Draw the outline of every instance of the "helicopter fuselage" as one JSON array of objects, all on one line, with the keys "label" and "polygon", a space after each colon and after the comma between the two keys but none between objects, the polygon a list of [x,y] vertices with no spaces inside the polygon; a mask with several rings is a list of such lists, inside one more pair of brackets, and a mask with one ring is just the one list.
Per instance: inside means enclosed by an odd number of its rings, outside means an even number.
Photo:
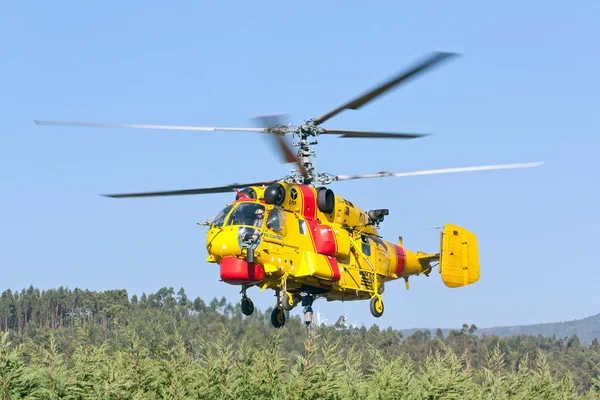
[{"label": "helicopter fuselage", "polygon": [[350,300],[367,299],[383,293],[385,282],[427,272],[431,269],[430,262],[439,259],[439,255],[413,252],[402,247],[401,239],[397,244],[381,239],[375,226],[377,214],[388,210],[376,210],[365,212],[351,202],[334,194],[332,190],[293,183],[279,182],[267,187],[250,187],[239,193],[235,201],[225,207],[212,223],[206,237],[206,244],[209,255],[207,261],[219,263],[221,278],[224,282],[232,284],[284,290],[292,294],[299,293],[316,294],[329,300]]}]

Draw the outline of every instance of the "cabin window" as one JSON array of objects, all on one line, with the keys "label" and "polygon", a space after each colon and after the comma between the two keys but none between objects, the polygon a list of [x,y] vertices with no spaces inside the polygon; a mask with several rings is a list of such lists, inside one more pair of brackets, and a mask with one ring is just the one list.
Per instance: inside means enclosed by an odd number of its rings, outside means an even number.
[{"label": "cabin window", "polygon": [[298,219],[299,226],[299,230],[300,234],[305,234],[307,233],[306,226],[306,221],[301,219]]},{"label": "cabin window", "polygon": [[370,241],[368,237],[363,235],[362,237],[361,235],[362,243],[362,250],[363,254],[367,256],[371,256],[371,250]]},{"label": "cabin window", "polygon": [[266,224],[267,228],[279,233],[283,231],[286,221],[286,216],[285,211],[278,207],[275,207],[269,212]]}]

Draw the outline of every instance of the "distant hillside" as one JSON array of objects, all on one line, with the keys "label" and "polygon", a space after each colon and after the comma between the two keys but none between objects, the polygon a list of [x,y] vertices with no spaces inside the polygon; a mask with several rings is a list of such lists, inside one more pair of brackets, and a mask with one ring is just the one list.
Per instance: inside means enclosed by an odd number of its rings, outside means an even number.
[{"label": "distant hillside", "polygon": [[[566,337],[576,334],[582,343],[591,343],[594,338],[600,339],[600,314],[599,314],[582,319],[563,322],[538,324],[519,326],[493,327],[489,328],[479,328],[476,333],[480,336],[487,335],[485,336],[497,335],[500,337],[505,337],[523,334],[528,335],[540,335],[549,337],[556,335],[557,338]],[[409,336],[419,329],[409,329],[401,331],[405,336]],[[444,336],[448,335],[451,329],[442,329]],[[433,338],[435,334],[436,329],[429,329]],[[423,331],[429,330],[427,329],[420,329]],[[460,327],[455,329],[460,330]]]},{"label": "distant hillside", "polygon": [[557,337],[567,337],[576,334],[579,338],[581,342],[589,343],[595,338],[600,339],[600,314],[599,314],[582,319],[563,322],[538,324],[521,326],[497,327],[482,329],[478,330],[479,335],[497,335],[501,337],[511,336],[520,334],[550,336],[555,335]]}]

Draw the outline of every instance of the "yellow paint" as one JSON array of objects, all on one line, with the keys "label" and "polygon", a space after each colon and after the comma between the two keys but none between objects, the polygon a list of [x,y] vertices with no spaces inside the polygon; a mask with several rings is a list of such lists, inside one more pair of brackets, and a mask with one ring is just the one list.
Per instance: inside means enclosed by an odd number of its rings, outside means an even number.
[{"label": "yellow paint", "polygon": [[455,225],[448,224],[443,227],[441,242],[440,274],[445,285],[452,288],[464,286],[477,282],[480,278],[480,269],[476,236],[472,233]]},{"label": "yellow paint", "polygon": [[[384,284],[403,277],[408,290],[408,276],[428,275],[436,262],[440,261],[440,271],[443,282],[449,287],[457,287],[475,283],[479,278],[479,265],[476,237],[470,232],[455,225],[445,225],[440,237],[441,253],[426,253],[404,249],[405,263],[403,271],[397,271],[397,261],[396,246],[402,246],[403,238],[398,236],[397,244],[379,238],[377,228],[369,222],[367,214],[355,205],[339,196],[335,196],[335,209],[327,215],[305,199],[300,185],[281,182],[286,191],[285,201],[279,206],[261,203],[265,188],[253,187],[259,199],[233,203],[233,208],[225,218],[222,227],[210,226],[206,236],[206,243],[209,254],[207,261],[218,263],[225,257],[232,256],[240,257],[247,253],[240,248],[239,226],[226,225],[229,217],[237,205],[247,203],[262,204],[265,208],[265,222],[273,209],[285,216],[285,225],[276,230],[267,228],[266,223],[259,229],[261,241],[254,251],[255,262],[264,267],[266,278],[255,285],[262,289],[280,289],[284,278],[287,290],[292,294],[304,285],[330,289],[321,295],[328,300],[348,300],[369,299],[384,292]],[[309,206],[309,214],[315,207],[315,224],[330,227],[337,248],[331,255],[334,266],[333,270],[326,256],[316,252],[306,211]],[[303,190],[311,190],[317,199],[316,188],[307,187]],[[335,274],[339,274],[339,280],[334,280]],[[295,190],[295,199],[291,198]]]}]

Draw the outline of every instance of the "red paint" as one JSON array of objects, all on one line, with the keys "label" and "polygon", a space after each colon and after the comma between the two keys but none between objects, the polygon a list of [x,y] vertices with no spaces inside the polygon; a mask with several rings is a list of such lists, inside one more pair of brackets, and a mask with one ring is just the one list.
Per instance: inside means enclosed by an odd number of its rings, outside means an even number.
[{"label": "red paint", "polygon": [[226,257],[221,260],[220,267],[220,271],[221,279],[225,282],[234,285],[239,285],[259,282],[265,278],[265,273],[263,268],[261,265],[254,263],[248,263],[246,260],[235,257]]},{"label": "red paint", "polygon": [[313,229],[314,239],[316,250],[319,253],[325,255],[334,255],[337,251],[337,247],[333,231],[330,226],[324,225],[316,225],[315,229]]},{"label": "red paint", "polygon": [[336,257],[329,256],[337,251],[337,244],[335,240],[335,236],[330,227],[324,225],[320,225],[316,219],[317,201],[316,192],[314,188],[302,185],[297,185],[302,194],[303,206],[302,212],[309,227],[309,232],[314,250],[325,257],[328,264],[331,270],[331,281],[337,281],[341,278],[338,264]]},{"label": "red paint", "polygon": [[250,197],[240,197],[240,198],[234,201],[234,203],[243,202],[257,202],[257,200]]},{"label": "red paint", "polygon": [[309,232],[311,239],[314,251],[318,251],[316,249],[315,231],[317,226],[318,226],[318,222],[316,220],[307,218],[306,221],[309,227]]},{"label": "red paint", "polygon": [[301,190],[303,197],[303,208],[302,212],[307,219],[314,219],[316,216],[317,203],[317,199],[315,193],[315,189],[311,187],[302,185],[296,185]]},{"label": "red paint", "polygon": [[397,245],[394,245],[395,250],[397,258],[396,265],[396,269],[395,273],[398,277],[399,276],[403,273],[406,265],[406,256],[405,252],[403,248]]},{"label": "red paint", "polygon": [[[325,254],[319,250],[327,250],[326,246],[329,246],[328,242],[321,241],[319,236],[317,236],[317,232],[320,232],[319,228],[329,228],[325,225],[319,225],[317,221],[313,219],[306,219],[307,223],[309,226],[309,231],[314,250],[325,257],[331,270],[332,277],[329,279],[332,281],[337,281],[340,279],[340,275],[338,263],[336,258]],[[336,247],[335,241],[333,244]],[[332,254],[336,251],[334,251],[330,254]]]},{"label": "red paint", "polygon": [[330,267],[332,271],[332,276],[331,280],[334,281],[339,281],[341,276],[340,273],[337,259],[335,257],[331,256],[325,256]]}]

